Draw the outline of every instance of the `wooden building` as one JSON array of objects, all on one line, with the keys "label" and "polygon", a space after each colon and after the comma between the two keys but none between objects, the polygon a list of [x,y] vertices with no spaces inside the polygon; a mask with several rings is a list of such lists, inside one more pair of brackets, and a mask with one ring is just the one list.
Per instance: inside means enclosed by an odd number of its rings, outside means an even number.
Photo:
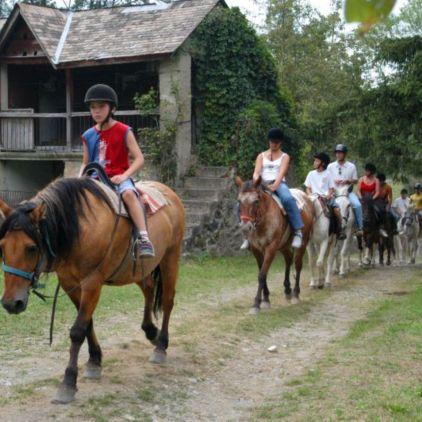
[{"label": "wooden building", "polygon": [[[80,165],[81,155],[80,134],[93,125],[83,100],[87,88],[96,83],[107,83],[115,88],[119,96],[118,119],[136,129],[152,125],[158,120],[172,116],[177,112],[174,85],[178,86],[179,100],[182,104],[182,116],[177,135],[178,173],[181,177],[188,168],[191,156],[192,131],[191,118],[191,58],[183,47],[195,29],[213,8],[219,6],[220,0],[181,0],[170,4],[158,1],[148,5],[73,12],[18,3],[6,21],[0,21],[0,195],[14,203],[28,196],[57,176],[75,174]],[[134,107],[133,98],[135,94],[147,92],[152,87],[160,94],[155,116],[140,116]]]}]

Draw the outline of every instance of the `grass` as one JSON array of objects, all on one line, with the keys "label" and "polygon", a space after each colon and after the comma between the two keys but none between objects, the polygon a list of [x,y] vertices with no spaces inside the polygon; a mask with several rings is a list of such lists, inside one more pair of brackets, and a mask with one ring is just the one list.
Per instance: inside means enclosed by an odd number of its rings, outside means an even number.
[{"label": "grass", "polygon": [[[253,257],[248,255],[243,257],[193,260],[183,262],[180,269],[179,281],[177,285],[176,306],[203,301],[226,290],[236,289],[255,281],[256,265]],[[47,344],[51,307],[51,299],[46,303],[31,295],[27,310],[18,316],[9,316],[5,311],[0,312],[0,358],[13,358],[27,356],[39,352],[40,343]],[[115,315],[128,316],[141,324],[141,310],[144,302],[141,290],[135,284],[121,287],[104,287],[95,314],[96,325],[100,325],[104,321],[109,319],[113,321],[110,329],[117,332],[125,328],[125,318],[120,318],[116,322]],[[64,296],[59,299],[56,315],[55,329],[56,337],[55,346],[60,350],[68,346],[68,329],[72,324],[76,316],[76,310],[68,298]],[[47,280],[46,294],[53,294],[57,280],[56,276],[50,276]],[[0,296],[3,292],[3,276],[0,275]]]},{"label": "grass", "polygon": [[324,358],[319,361],[315,370],[288,382],[278,400],[269,402],[254,410],[252,420],[278,420],[284,418],[295,420],[354,420],[385,421],[389,420],[422,421],[422,297],[421,272],[407,282],[409,294],[389,297],[363,319],[354,323],[345,338],[334,344]]}]

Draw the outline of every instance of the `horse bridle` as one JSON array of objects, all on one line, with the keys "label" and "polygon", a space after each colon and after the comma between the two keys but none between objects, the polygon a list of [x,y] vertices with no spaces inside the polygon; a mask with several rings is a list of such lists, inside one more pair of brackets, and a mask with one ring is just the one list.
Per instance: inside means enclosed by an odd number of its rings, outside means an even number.
[{"label": "horse bridle", "polygon": [[39,280],[43,267],[47,260],[47,253],[42,245],[43,241],[47,247],[48,252],[53,259],[57,256],[52,249],[47,230],[46,229],[44,235],[38,226],[36,230],[39,235],[39,239],[34,239],[37,243],[37,247],[41,249],[41,254],[35,266],[34,271],[30,272],[19,269],[8,265],[3,261],[2,268],[4,272],[24,279],[30,281],[30,289],[40,298],[45,301],[45,300],[48,297],[36,290],[39,288],[45,287],[41,283],[40,285]]}]

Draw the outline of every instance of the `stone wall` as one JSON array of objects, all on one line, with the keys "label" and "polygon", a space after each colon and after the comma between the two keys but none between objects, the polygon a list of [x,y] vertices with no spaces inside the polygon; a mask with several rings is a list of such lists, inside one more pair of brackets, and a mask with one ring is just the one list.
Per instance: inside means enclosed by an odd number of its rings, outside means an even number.
[{"label": "stone wall", "polygon": [[237,255],[242,253],[239,249],[242,241],[236,209],[237,201],[237,189],[233,183],[232,187],[228,188],[216,203],[212,207],[208,216],[200,227],[196,228],[192,239],[186,247],[186,255],[198,255],[205,252],[215,256]]}]

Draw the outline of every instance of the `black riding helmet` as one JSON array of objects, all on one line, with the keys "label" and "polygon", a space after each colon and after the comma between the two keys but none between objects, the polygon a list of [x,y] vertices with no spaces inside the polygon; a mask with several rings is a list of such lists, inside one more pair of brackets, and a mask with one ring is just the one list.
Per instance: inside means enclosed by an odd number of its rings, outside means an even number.
[{"label": "black riding helmet", "polygon": [[118,97],[114,89],[107,85],[103,84],[96,84],[89,88],[86,93],[84,103],[88,104],[95,101],[104,102],[108,102],[113,107],[117,108],[118,104]]},{"label": "black riding helmet", "polygon": [[281,129],[277,128],[273,128],[269,130],[268,135],[268,140],[272,142],[279,143],[281,143],[284,137],[284,135]]},{"label": "black riding helmet", "polygon": [[422,184],[420,183],[416,183],[414,187],[415,190],[421,190],[422,188]]},{"label": "black riding helmet", "polygon": [[322,163],[323,167],[326,169],[328,166],[330,162],[330,158],[329,155],[324,152],[322,152],[314,154],[313,158],[319,159]]},{"label": "black riding helmet", "polygon": [[341,152],[346,154],[348,151],[348,149],[346,145],[342,144],[337,144],[335,148],[334,152]]}]

